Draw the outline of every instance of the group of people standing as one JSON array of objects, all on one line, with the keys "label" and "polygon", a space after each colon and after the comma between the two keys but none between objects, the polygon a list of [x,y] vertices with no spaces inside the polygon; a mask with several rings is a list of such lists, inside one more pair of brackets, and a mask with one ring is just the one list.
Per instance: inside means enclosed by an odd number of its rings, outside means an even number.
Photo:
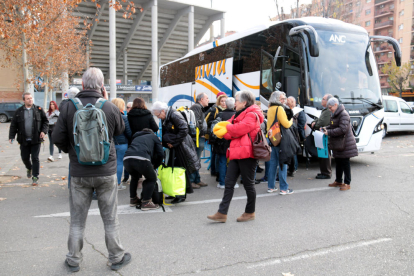
[{"label": "group of people standing", "polygon": [[[53,143],[59,150],[69,154],[69,173],[70,177],[69,198],[71,219],[68,246],[69,251],[66,257],[65,264],[72,272],[79,271],[82,258],[83,237],[89,207],[95,191],[105,230],[105,237],[111,269],[118,270],[131,261],[131,255],[125,251],[120,241],[117,207],[118,203],[117,191],[122,189],[129,175],[131,176],[130,191],[130,206],[141,205],[142,210],[158,209],[158,205],[151,201],[157,179],[157,169],[164,160],[165,166],[173,166],[185,168],[186,187],[184,195],[175,196],[172,203],[179,203],[186,200],[186,194],[208,185],[201,181],[199,171],[201,167],[200,159],[206,140],[212,143],[211,165],[217,174],[217,187],[225,190],[217,212],[207,218],[219,222],[226,222],[230,204],[240,175],[247,197],[247,203],[244,211],[237,221],[242,222],[255,220],[256,186],[259,181],[255,179],[259,161],[255,158],[252,140],[263,130],[267,133],[276,122],[286,129],[296,127],[298,140],[302,141],[306,138],[304,134],[306,119],[303,114],[293,114],[293,110],[296,105],[295,99],[287,98],[284,92],[276,91],[270,96],[267,114],[267,121],[252,92],[248,91],[238,91],[233,99],[222,92],[218,93],[215,105],[205,112],[209,102],[207,94],[203,93],[197,94],[196,103],[189,109],[194,113],[198,132],[195,137],[190,136],[188,122],[180,112],[162,102],[154,102],[151,111],[147,109],[145,101],[139,97],[126,105],[124,101],[118,98],[104,102],[101,108],[106,117],[108,137],[111,145],[107,162],[93,167],[82,164],[78,159],[74,143],[74,115],[77,108],[67,100],[58,108],[55,102],[51,102],[47,113],[40,107],[34,105],[32,96],[28,93],[23,94],[24,106],[18,109],[10,127],[9,139],[12,144],[16,135],[20,146],[22,160],[26,167],[28,177],[32,177],[34,186],[38,184],[40,144],[48,132],[51,145],[49,160],[53,161]],[[351,181],[350,158],[358,155],[349,115],[337,99],[328,94],[324,96],[322,104],[324,108],[319,119],[309,125],[322,131],[328,136],[333,148],[332,155],[336,160],[336,179],[328,186],[339,187],[341,191],[349,190]],[[281,196],[294,193],[287,183],[288,167],[292,177],[297,168],[297,159],[281,160],[284,155],[282,144],[271,147],[270,159],[265,166],[265,177],[260,180],[268,183],[268,192],[277,191],[275,184],[278,178]],[[97,68],[90,68],[83,73],[82,81],[83,91],[71,93],[84,105],[94,104],[101,99],[108,100],[108,95],[104,87],[104,78],[101,70]],[[321,173],[316,176],[320,179],[331,178],[330,157],[321,161]],[[159,130],[153,116],[161,120],[162,130],[162,141],[154,134]],[[137,196],[138,180],[145,176],[141,198]],[[216,124],[221,133],[211,140],[216,131]]]}]

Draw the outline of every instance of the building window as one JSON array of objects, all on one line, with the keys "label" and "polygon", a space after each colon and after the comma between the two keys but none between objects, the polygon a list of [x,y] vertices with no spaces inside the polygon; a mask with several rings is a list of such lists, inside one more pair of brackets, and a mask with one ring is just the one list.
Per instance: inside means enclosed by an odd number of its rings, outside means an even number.
[{"label": "building window", "polygon": [[403,24],[399,25],[399,30],[402,30],[403,28]]},{"label": "building window", "polygon": [[370,26],[370,21],[366,21],[365,24],[366,27]]},{"label": "building window", "polygon": [[355,4],[358,6],[360,6],[360,2],[359,1]]},{"label": "building window", "polygon": [[399,40],[398,40],[401,45],[403,42],[403,38],[399,38]]},{"label": "building window", "polygon": [[379,55],[383,56],[385,54],[383,52]]},{"label": "building window", "polygon": [[375,24],[380,23],[381,23],[381,19],[377,19],[376,21],[375,19]]},{"label": "building window", "polygon": [[399,15],[402,16],[404,15],[404,10],[400,11]]},{"label": "building window", "polygon": [[385,7],[385,5],[383,4],[381,5],[380,6],[381,9]]},{"label": "building window", "polygon": [[389,52],[388,54],[388,58],[392,58],[393,57],[393,53]]},{"label": "building window", "polygon": [[394,19],[392,15],[390,18],[389,16],[389,20],[393,21],[392,20]]},{"label": "building window", "polygon": [[390,4],[389,8],[390,6],[390,9],[394,9],[394,4]]},{"label": "building window", "polygon": [[372,1],[370,0],[366,0],[366,3],[370,3]]},{"label": "building window", "polygon": [[369,10],[368,8],[365,12],[366,15],[370,14],[371,12],[370,8]]}]

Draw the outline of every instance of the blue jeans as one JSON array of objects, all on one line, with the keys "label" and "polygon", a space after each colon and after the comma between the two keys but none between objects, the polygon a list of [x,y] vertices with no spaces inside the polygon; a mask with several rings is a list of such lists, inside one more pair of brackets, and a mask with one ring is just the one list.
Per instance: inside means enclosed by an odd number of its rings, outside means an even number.
[{"label": "blue jeans", "polygon": [[269,162],[268,185],[268,189],[273,189],[275,188],[275,184],[277,168],[279,167],[279,176],[280,190],[287,190],[288,188],[288,184],[286,180],[287,178],[287,164],[283,164],[281,167],[279,164],[279,152],[280,148],[279,146],[275,147],[272,146],[271,158]]},{"label": "blue jeans", "polygon": [[121,182],[121,181],[123,170],[123,159],[128,148],[128,144],[121,144],[119,145],[115,145],[117,158],[117,176],[118,186]]},{"label": "blue jeans", "polygon": [[[199,146],[197,149],[196,145],[196,142],[194,141],[198,158],[200,159],[202,153],[204,149],[205,143],[205,138],[200,137],[199,140]],[[194,183],[197,184],[201,182],[199,171],[198,170],[194,172],[189,176],[190,180],[190,183]]]},{"label": "blue jeans", "polygon": [[226,154],[216,154],[216,156],[218,160],[218,166],[215,168],[218,170],[219,174],[219,183],[221,186],[225,186],[225,180],[227,169],[227,159]]},{"label": "blue jeans", "polygon": [[265,163],[265,174],[264,175],[265,179],[268,179],[269,171],[269,165],[270,161],[266,162]]}]

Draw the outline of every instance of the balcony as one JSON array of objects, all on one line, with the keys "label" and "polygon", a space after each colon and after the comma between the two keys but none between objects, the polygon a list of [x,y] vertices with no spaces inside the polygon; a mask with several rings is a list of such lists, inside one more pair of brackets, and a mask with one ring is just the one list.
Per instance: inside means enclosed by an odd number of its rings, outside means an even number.
[{"label": "balcony", "polygon": [[387,8],[377,9],[375,10],[375,14],[374,18],[377,18],[385,16],[389,16],[394,15],[394,8],[386,7]]},{"label": "balcony", "polygon": [[393,51],[393,47],[388,44],[389,43],[385,43],[380,46],[374,47],[374,53],[388,52],[392,52]]},{"label": "balcony", "polygon": [[378,65],[383,64],[390,63],[392,60],[392,58],[389,58],[388,55],[386,55],[379,57],[377,55],[376,60]]},{"label": "balcony", "polygon": [[380,23],[375,23],[374,25],[374,29],[386,28],[387,27],[392,27],[394,22],[393,20],[387,20],[389,21],[385,21]]},{"label": "balcony", "polygon": [[380,4],[384,4],[390,2],[394,2],[394,0],[375,0],[375,6],[379,5]]}]

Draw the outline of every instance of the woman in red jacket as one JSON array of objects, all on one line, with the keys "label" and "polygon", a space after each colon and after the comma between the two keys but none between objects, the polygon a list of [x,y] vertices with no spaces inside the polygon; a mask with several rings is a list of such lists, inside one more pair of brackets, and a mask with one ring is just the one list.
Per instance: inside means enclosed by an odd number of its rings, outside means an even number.
[{"label": "woman in red jacket", "polygon": [[254,158],[251,138],[253,141],[260,130],[260,125],[263,121],[264,117],[259,107],[255,103],[255,97],[253,93],[249,91],[241,91],[235,94],[236,113],[229,121],[231,123],[226,125],[227,133],[223,136],[227,140],[231,140],[230,147],[227,152],[227,156],[230,160],[227,171],[225,181],[225,191],[217,213],[207,218],[219,222],[225,222],[227,219],[227,214],[234,191],[234,187],[239,176],[241,174],[246,192],[247,196],[247,204],[244,213],[237,219],[238,223],[255,219],[255,203],[256,199],[255,182],[254,176],[258,160]]}]

